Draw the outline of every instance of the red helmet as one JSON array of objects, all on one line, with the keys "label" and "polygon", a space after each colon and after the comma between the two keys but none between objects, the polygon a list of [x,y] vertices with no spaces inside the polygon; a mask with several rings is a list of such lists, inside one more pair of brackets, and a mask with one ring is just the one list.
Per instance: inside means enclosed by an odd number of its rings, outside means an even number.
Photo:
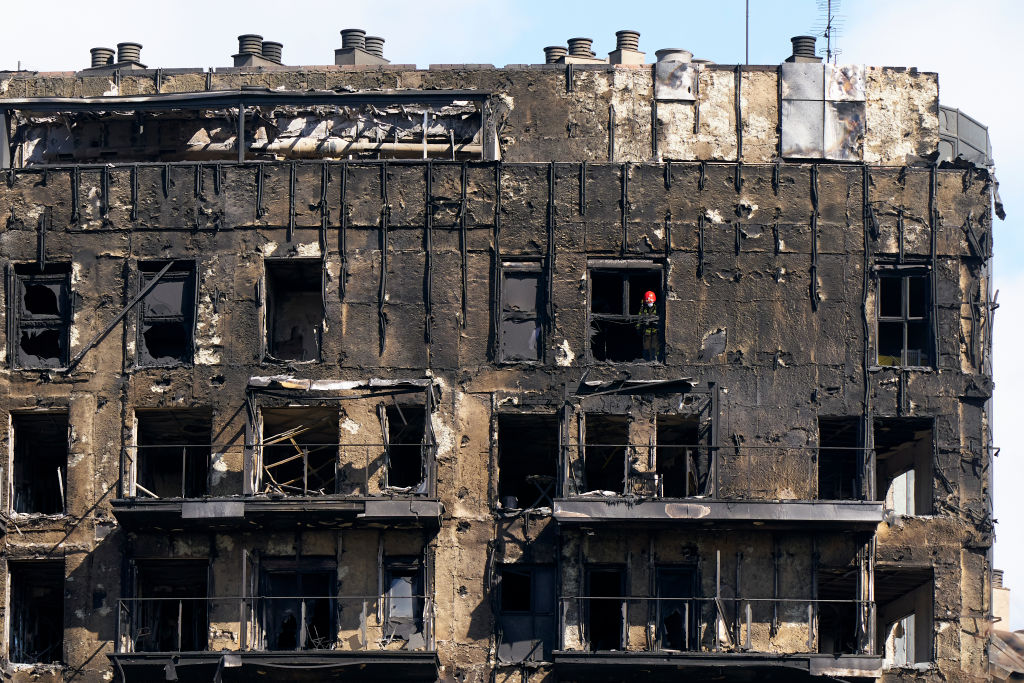
[{"label": "red helmet", "polygon": [[656,301],[656,294],[652,291],[648,290],[644,295],[644,304],[654,304]]}]

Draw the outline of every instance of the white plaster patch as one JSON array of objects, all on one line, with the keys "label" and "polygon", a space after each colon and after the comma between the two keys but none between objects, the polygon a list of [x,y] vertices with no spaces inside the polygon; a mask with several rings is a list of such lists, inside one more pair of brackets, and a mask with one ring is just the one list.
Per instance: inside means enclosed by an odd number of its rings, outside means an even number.
[{"label": "white plaster patch", "polygon": [[341,424],[341,428],[350,433],[351,434],[356,434],[360,429],[359,425],[355,421],[350,418],[346,418]]},{"label": "white plaster patch", "polygon": [[211,468],[212,472],[211,477],[211,483],[215,485],[219,484],[227,475],[228,469],[227,463],[225,461],[225,454],[222,452],[216,452],[211,454]]},{"label": "white plaster patch", "polygon": [[165,393],[167,390],[167,386],[162,385],[153,383],[150,387],[151,392],[159,394]]},{"label": "white plaster patch", "polygon": [[664,230],[656,228],[655,227],[652,231],[655,236],[660,239],[664,239]]},{"label": "white plaster patch", "polygon": [[320,244],[313,242],[315,243],[299,244],[296,248],[296,254],[300,257],[318,257],[321,255]]},{"label": "white plaster patch", "polygon": [[719,210],[717,209],[706,209],[705,212],[705,217],[709,220],[716,224],[720,224],[724,222],[724,220]]},{"label": "white plaster patch", "polygon": [[[437,457],[440,458],[450,454],[454,455],[456,447],[456,438],[453,429],[445,423],[437,413],[430,416],[435,437],[437,448]],[[462,392],[456,394],[456,414],[460,414],[459,405],[462,401]]]},{"label": "white plaster patch", "polygon": [[262,249],[264,257],[269,257],[276,251],[278,247],[278,243],[270,241],[263,245]]},{"label": "white plaster patch", "polygon": [[571,348],[567,339],[563,339],[562,343],[556,348],[556,364],[564,367],[571,366],[576,357]]},{"label": "white plaster patch", "polygon": [[208,348],[199,348],[195,355],[195,363],[198,365],[217,365],[221,363],[221,356],[219,350]]},{"label": "white plaster patch", "polygon": [[108,81],[109,87],[103,94],[105,96],[115,96],[119,95],[119,85],[112,79]]},{"label": "white plaster patch", "polygon": [[70,343],[71,349],[79,345],[80,335],[78,327],[75,325],[71,325],[69,333]]}]

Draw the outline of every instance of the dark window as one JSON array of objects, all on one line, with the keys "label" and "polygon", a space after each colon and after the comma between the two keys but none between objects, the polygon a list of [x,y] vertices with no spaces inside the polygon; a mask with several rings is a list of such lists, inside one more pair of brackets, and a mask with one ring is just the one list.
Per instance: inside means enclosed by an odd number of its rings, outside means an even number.
[{"label": "dark window", "polygon": [[926,418],[874,418],[874,442],[876,457],[876,492],[879,499],[885,501],[887,508],[900,515],[927,515],[932,513],[933,457],[933,420]]},{"label": "dark window", "polygon": [[426,422],[427,417],[424,405],[420,403],[394,403],[382,404],[383,431],[386,437],[386,486],[391,488],[414,489],[424,481],[423,457],[425,448]]},{"label": "dark window", "polygon": [[53,368],[64,367],[68,361],[70,322],[71,318],[70,281],[70,268],[66,265],[48,265],[45,272],[40,272],[39,267],[28,265],[16,265],[14,272],[14,301],[11,312],[13,321],[12,340],[14,365],[19,368]]},{"label": "dark window", "polygon": [[410,556],[385,557],[383,581],[385,609],[385,637],[407,640],[422,638],[425,595],[423,569],[422,563],[418,557]]},{"label": "dark window", "polygon": [[337,409],[328,407],[262,408],[263,435],[262,450],[261,492],[271,492],[289,495],[323,495],[336,493],[339,433]]},{"label": "dark window", "polygon": [[862,465],[861,436],[861,419],[857,417],[818,417],[819,447],[817,455],[818,489],[818,499],[829,500],[853,500],[862,498],[860,482],[860,473]]},{"label": "dark window", "polygon": [[500,601],[498,659],[503,662],[538,661],[550,661],[556,633],[555,615],[556,591],[554,566],[507,565],[500,570],[499,589]]},{"label": "dark window", "polygon": [[929,319],[930,291],[928,275],[901,275],[881,274],[878,279],[877,302],[878,317],[877,342],[878,364],[884,366],[928,366],[932,364],[932,343],[931,324]]},{"label": "dark window", "polygon": [[538,267],[515,264],[505,264],[502,273],[500,339],[500,355],[502,361],[537,361],[543,358],[542,328],[540,319],[542,274]]},{"label": "dark window", "polygon": [[[664,310],[661,270],[633,269],[619,270],[591,269],[589,274],[590,284],[590,352],[595,361],[625,362],[641,360],[646,361],[658,361],[661,357],[661,338]],[[652,307],[645,304],[646,292],[653,292],[657,299]]]},{"label": "dark window", "polygon": [[[186,262],[176,262],[157,282],[141,301],[137,346],[138,365],[149,366],[173,365],[191,362],[193,353],[193,334],[195,310],[195,276],[193,264]],[[166,263],[140,263],[140,289],[150,284]]]},{"label": "dark window", "polygon": [[841,654],[854,654],[858,653],[857,579],[858,571],[852,567],[846,568],[822,568],[818,570],[817,579],[818,580],[816,609],[818,622],[818,653]]},{"label": "dark window", "polygon": [[584,451],[584,463],[585,491],[608,491],[618,494],[624,493],[624,485],[629,422],[628,417],[619,415],[587,414],[585,418]]},{"label": "dark window", "polygon": [[208,627],[207,607],[209,563],[205,560],[166,560],[162,561],[140,561],[135,564],[136,580],[136,596],[131,613],[133,651],[141,652],[201,651],[207,649]]},{"label": "dark window", "polygon": [[334,559],[325,558],[305,558],[299,562],[264,560],[262,595],[265,647],[269,650],[281,650],[330,649],[336,641],[336,571]]},{"label": "dark window", "polygon": [[625,573],[621,567],[589,567],[586,571],[586,596],[584,608],[587,640],[591,651],[622,650],[624,638],[625,584]]},{"label": "dark window", "polygon": [[321,335],[323,319],[322,268],[320,261],[294,259],[266,261],[267,292],[266,297],[266,321],[267,351],[271,357],[281,360],[307,361],[320,359]]},{"label": "dark window", "polygon": [[660,649],[682,651],[695,649],[698,644],[697,623],[699,604],[694,599],[697,595],[697,575],[694,567],[659,567],[657,571],[657,617],[658,641]]},{"label": "dark window", "polygon": [[64,605],[64,561],[8,561],[10,583],[10,629],[9,658],[11,662],[31,664],[61,662],[63,657]]},{"label": "dark window", "polygon": [[14,438],[13,489],[14,498],[12,507],[14,512],[25,513],[59,514],[65,512],[65,499],[69,438],[67,413],[12,414]]},{"label": "dark window", "polygon": [[196,498],[207,494],[212,436],[211,412],[202,410],[155,410],[151,411],[138,411],[136,481],[137,494],[163,498]]},{"label": "dark window", "polygon": [[705,492],[710,468],[709,451],[705,448],[700,447],[699,420],[698,416],[674,415],[657,415],[657,434],[656,469],[659,476],[660,495],[676,498],[699,495]]},{"label": "dark window", "polygon": [[558,454],[558,419],[556,415],[526,414],[500,414],[498,418],[498,501],[503,508],[532,508],[546,506],[550,507],[552,503]]}]

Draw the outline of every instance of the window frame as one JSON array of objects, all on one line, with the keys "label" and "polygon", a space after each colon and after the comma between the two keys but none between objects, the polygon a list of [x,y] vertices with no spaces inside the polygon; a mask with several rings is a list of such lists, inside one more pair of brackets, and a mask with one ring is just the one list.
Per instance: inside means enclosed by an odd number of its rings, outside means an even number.
[{"label": "window frame", "polygon": [[[9,270],[8,287],[9,305],[8,309],[9,317],[8,336],[9,358],[12,369],[27,370],[67,369],[70,360],[70,333],[73,317],[73,295],[71,289],[71,269],[69,263],[55,263],[41,269],[38,263],[11,264]],[[20,347],[20,336],[23,329],[49,330],[57,328],[60,333],[60,356],[55,362],[36,364],[23,362]],[[26,282],[34,281],[44,284],[60,284],[60,303],[63,313],[59,315],[35,314],[25,311],[24,302]]]},{"label": "window frame", "polygon": [[[326,304],[323,280],[323,263],[320,259],[307,257],[275,257],[263,258],[263,272],[258,284],[259,311],[261,328],[261,363],[275,365],[316,364],[324,362],[324,336],[326,325]],[[320,302],[320,317],[317,321],[314,331],[316,351],[314,358],[304,359],[289,359],[275,354],[280,351],[273,337],[277,321],[272,301],[276,301],[279,294],[278,287],[272,285],[274,280],[281,276],[273,274],[276,269],[311,267],[315,266],[319,271],[319,279],[320,285],[317,289]]]},{"label": "window frame", "polygon": [[[381,568],[381,578],[382,624],[389,639],[406,640],[399,632],[402,625],[411,624],[415,633],[426,634],[426,568],[422,557],[418,555],[384,556]],[[412,616],[394,616],[392,612],[397,602],[404,598],[400,596],[392,596],[392,578],[412,575],[412,594],[409,598],[412,608]]]},{"label": "window frame", "polygon": [[[538,648],[534,647],[528,656],[522,659],[512,658],[503,661],[507,663],[529,662],[540,663],[549,661],[545,656],[546,645],[553,651],[557,644],[557,607],[558,603],[557,586],[557,573],[554,565],[538,563],[524,564],[511,563],[501,565],[498,569],[495,627],[499,630],[496,634],[498,653],[505,644],[503,627],[505,617],[530,617],[532,640],[539,641],[539,657],[537,656]],[[530,607],[526,610],[506,610],[502,608],[505,572],[528,575],[530,583]],[[541,594],[538,575],[545,571],[549,572],[552,590],[550,598],[550,611],[541,610],[544,599]],[[538,624],[549,619],[551,643],[544,643],[543,628]]]},{"label": "window frame", "polygon": [[[146,299],[152,291],[139,300],[136,321],[134,365],[138,368],[193,366],[196,348],[196,324],[198,316],[198,298],[199,294],[198,271],[195,261],[186,259],[174,259],[170,268],[160,279],[155,288],[164,283],[180,281],[187,287],[191,286],[191,298],[187,297],[188,291],[183,292],[183,301],[190,304],[191,310],[187,311],[183,308],[180,315],[154,315],[146,313]],[[182,358],[167,360],[155,360],[142,352],[145,345],[144,333],[148,325],[168,322],[180,322],[187,333],[188,337]],[[137,291],[141,292],[150,283],[157,272],[168,263],[168,260],[154,261],[139,261],[137,268]]]},{"label": "window frame", "polygon": [[[879,265],[875,270],[875,362],[878,367],[885,367],[911,369],[932,369],[936,367],[937,357],[934,329],[935,325],[933,299],[934,295],[931,268],[925,264],[920,265]],[[902,338],[899,362],[895,364],[882,363],[881,357],[881,332],[883,323],[901,324]],[[895,279],[900,281],[900,314],[896,316],[882,314],[882,279]],[[917,364],[908,363],[909,341],[908,326],[915,323],[922,324],[927,334],[925,348],[918,350],[926,354]],[[925,285],[925,300],[923,306],[923,316],[913,316],[910,312],[910,279],[918,279]]]},{"label": "window frame", "polygon": [[[500,279],[498,285],[498,309],[496,313],[498,317],[498,335],[496,352],[498,362],[504,364],[517,364],[540,365],[545,363],[546,357],[545,329],[546,279],[546,271],[543,264],[536,260],[525,260],[523,261],[502,261],[500,271]],[[504,324],[509,321],[517,321],[522,322],[535,321],[537,326],[537,357],[533,359],[506,358],[504,351]],[[505,294],[505,284],[509,275],[535,275],[537,280],[537,297],[534,311],[523,311],[513,310],[508,307]]]},{"label": "window frame", "polygon": [[[592,363],[604,363],[616,365],[629,364],[663,365],[665,361],[665,337],[667,310],[665,293],[666,289],[666,267],[664,262],[649,260],[593,260],[587,262],[587,298],[586,302],[587,324],[586,349],[588,361]],[[644,360],[642,354],[632,359],[619,361],[606,359],[602,360],[595,359],[593,346],[594,322],[599,321],[634,325],[640,321],[640,315],[629,313],[630,290],[629,283],[633,276],[638,274],[657,275],[659,282],[659,297],[656,303],[658,319],[658,351],[656,360]],[[597,272],[618,274],[623,280],[622,295],[623,313],[594,313],[593,308],[594,304],[593,275]]]}]

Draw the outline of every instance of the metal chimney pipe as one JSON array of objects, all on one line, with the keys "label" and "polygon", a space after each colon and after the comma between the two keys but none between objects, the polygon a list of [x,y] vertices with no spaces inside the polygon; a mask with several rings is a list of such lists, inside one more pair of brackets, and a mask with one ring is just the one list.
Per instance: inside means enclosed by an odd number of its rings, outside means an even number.
[{"label": "metal chimney pipe", "polygon": [[142,44],[131,42],[123,42],[117,44],[117,62],[122,63],[126,62],[135,63],[140,63]]},{"label": "metal chimney pipe", "polygon": [[376,36],[365,36],[365,51],[379,58],[383,59],[383,47],[385,40],[384,38]]},{"label": "metal chimney pipe", "polygon": [[114,49],[103,47],[95,47],[90,50],[91,58],[91,67],[93,68],[107,66],[113,64],[115,53]]},{"label": "metal chimney pipe", "polygon": [[633,30],[621,30],[616,32],[616,50],[622,50],[639,51],[639,40],[640,32]]},{"label": "metal chimney pipe", "polygon": [[798,57],[808,57],[812,58],[816,57],[815,50],[816,36],[795,36],[791,38],[793,49],[793,56]]},{"label": "metal chimney pipe", "polygon": [[576,37],[578,38],[570,38],[568,41],[568,52],[570,56],[590,58],[593,53],[591,47],[593,40],[589,38]]},{"label": "metal chimney pipe", "polygon": [[557,63],[559,59],[565,57],[568,53],[566,46],[549,46],[542,49],[545,54],[545,63],[550,64]]},{"label": "metal chimney pipe", "polygon": [[358,48],[364,50],[366,49],[365,38],[366,30],[358,29],[345,29],[340,31],[342,38],[342,49]]},{"label": "metal chimney pipe", "polygon": [[262,45],[262,57],[277,64],[281,64],[282,62],[283,43],[272,41],[264,41]]},{"label": "metal chimney pipe", "polygon": [[238,36],[239,46],[239,54],[262,55],[262,50],[263,36],[255,34],[243,34]]}]

